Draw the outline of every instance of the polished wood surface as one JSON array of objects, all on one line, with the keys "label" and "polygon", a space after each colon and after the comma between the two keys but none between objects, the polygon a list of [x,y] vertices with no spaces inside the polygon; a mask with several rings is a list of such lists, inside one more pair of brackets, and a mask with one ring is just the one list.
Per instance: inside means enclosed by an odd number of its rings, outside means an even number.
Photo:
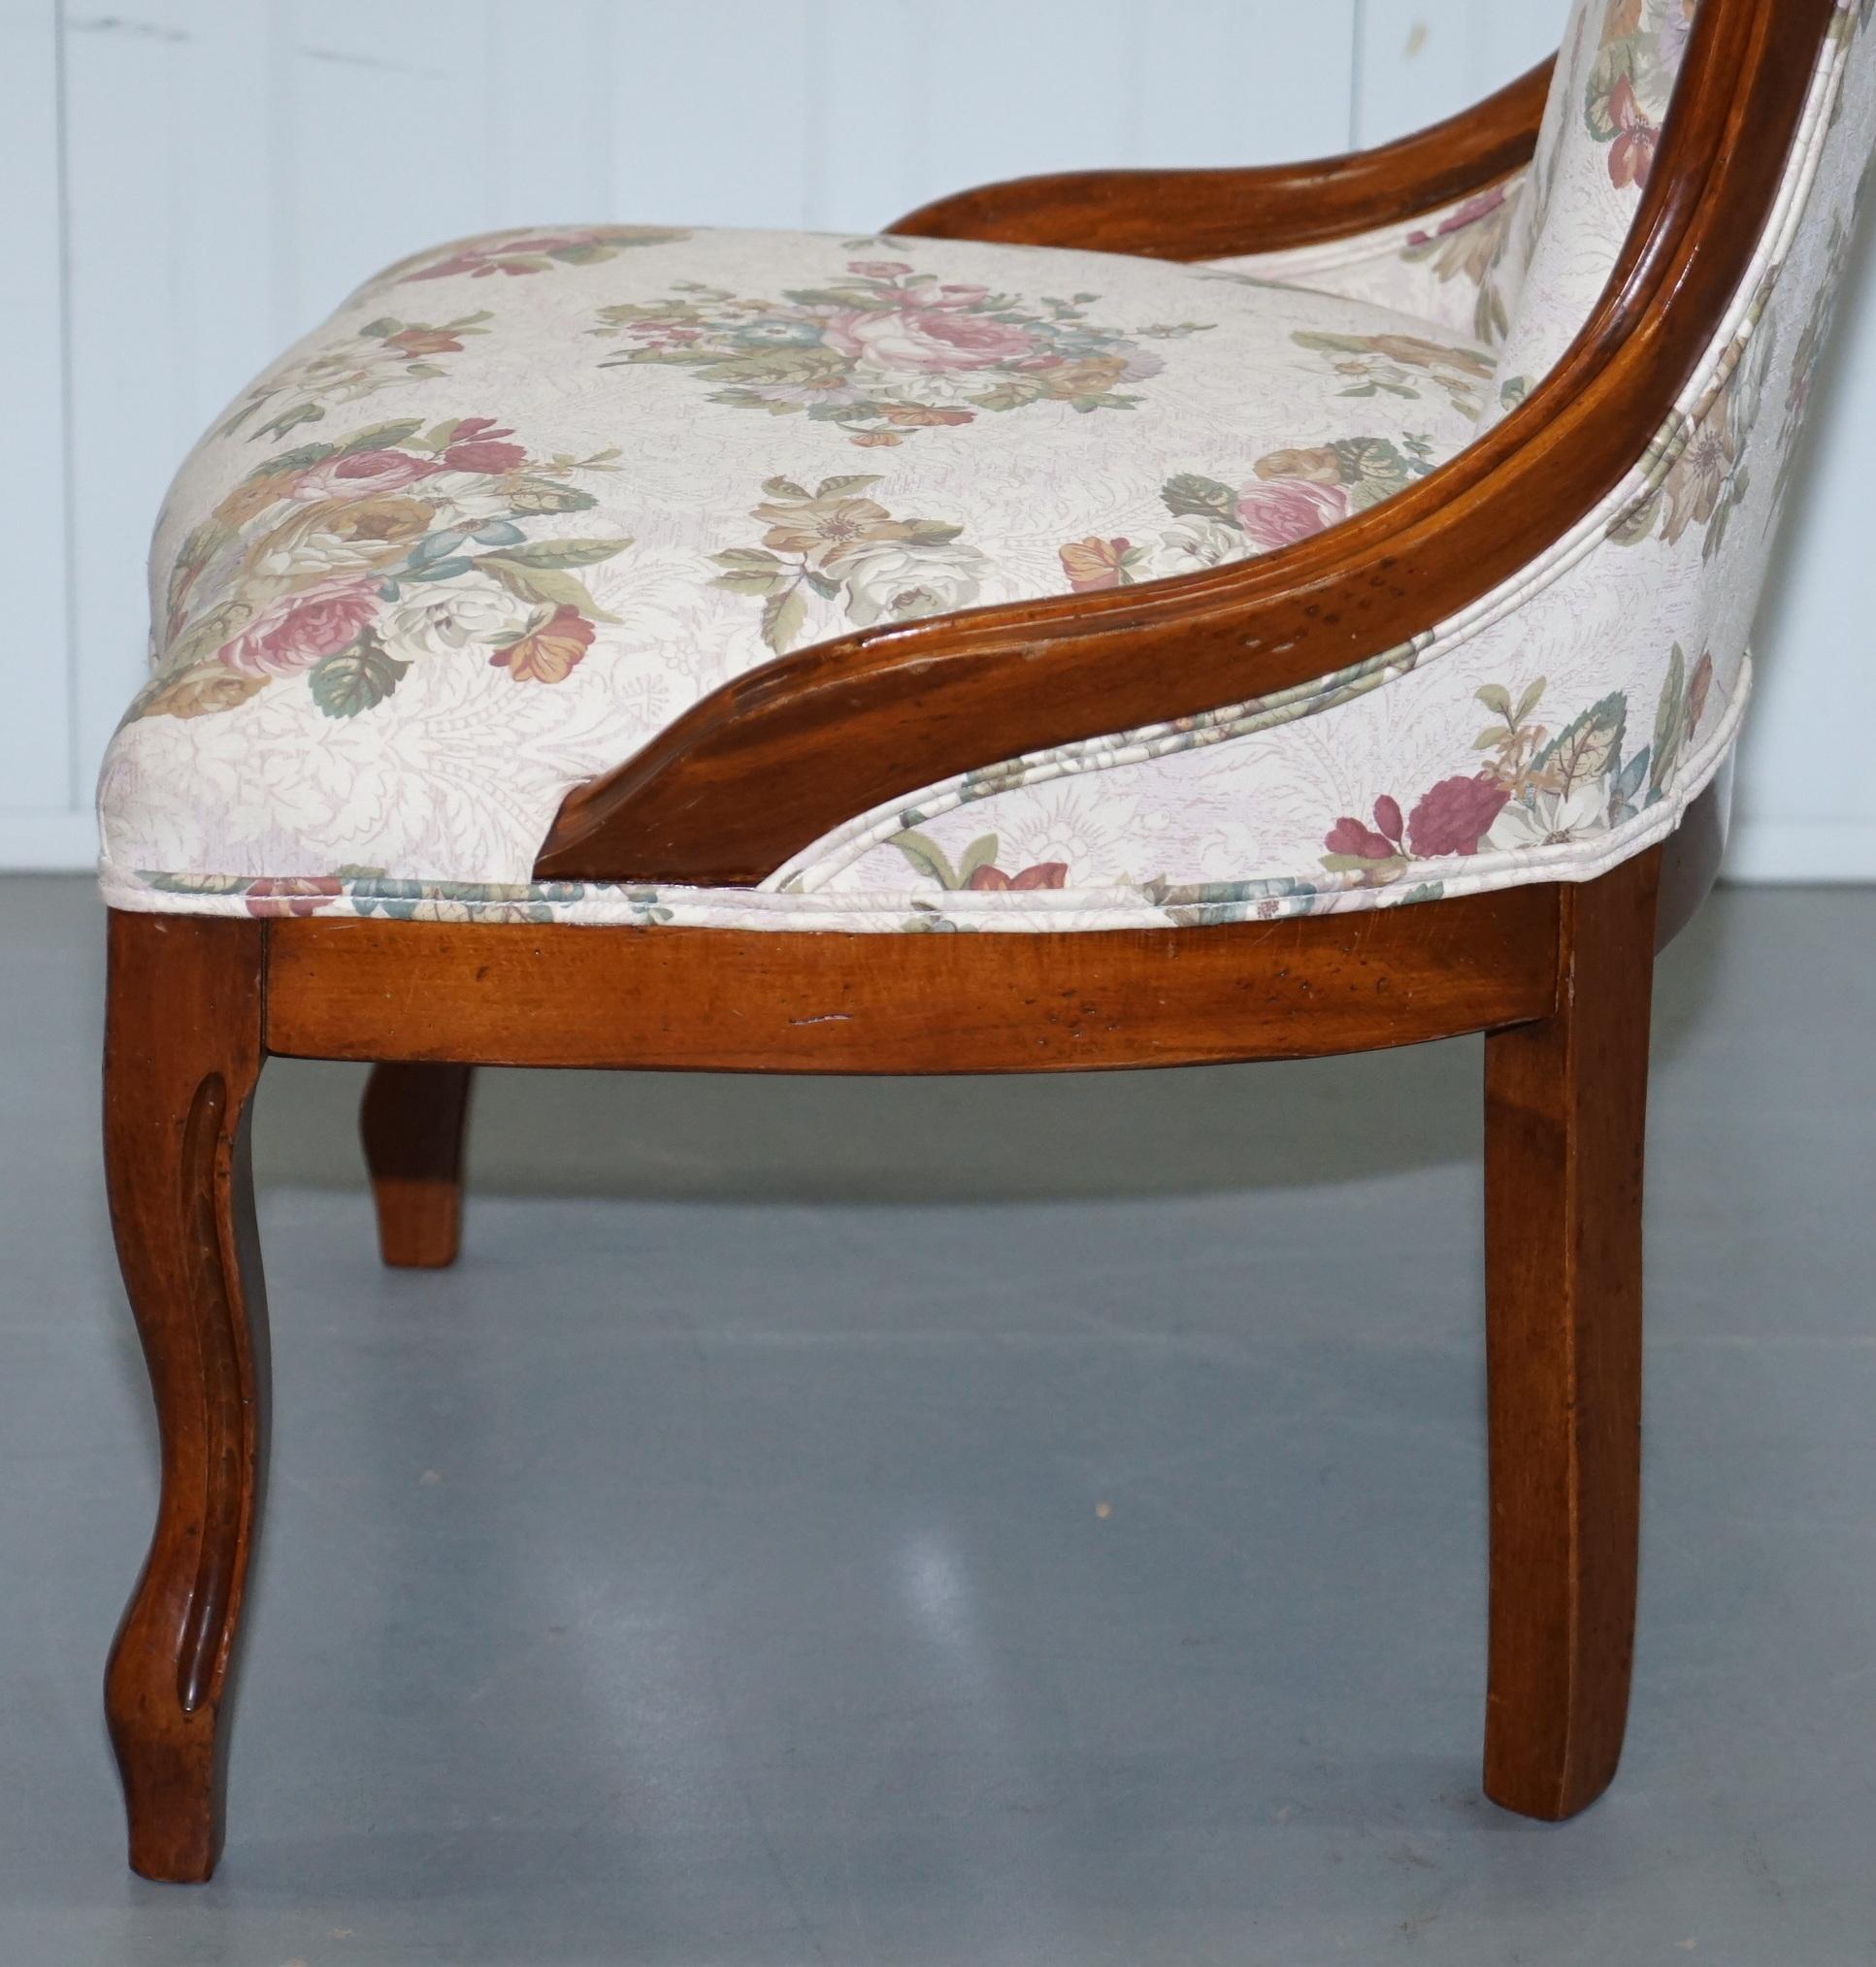
[{"label": "polished wood surface", "polygon": [[151,1548],[111,1653],[106,1681],[107,1721],[125,1790],[132,1868],[154,1880],[207,1879],[220,1846],[225,1695],[263,1478],[268,1382],[265,1304],[249,1177],[247,1119],[261,1062],[262,925],[240,920],[112,913],[104,1111],[107,1186],[119,1262],[148,1367],[160,1432],[161,1494]]},{"label": "polished wood surface", "polygon": [[1216,259],[1321,244],[1416,216],[1483,190],[1530,161],[1535,146],[1554,64],[1547,60],[1494,95],[1438,124],[1382,147],[1321,160],[1258,168],[1088,171],[1032,177],[975,187],[925,205],[889,228],[890,236],[947,238],[1081,248],[1181,261]]},{"label": "polished wood surface", "polygon": [[874,934],[663,928],[642,930],[293,920],[269,924],[267,1045],[275,1053],[326,1058],[747,1071],[924,1074],[1094,1069],[1313,1056],[1414,1042],[1545,1014],[1555,1000],[1557,890],[1531,886],[1480,897],[1321,917],[1212,927],[1071,934]]},{"label": "polished wood surface", "polygon": [[849,817],[952,774],[1043,748],[1260,698],[1385,654],[1477,601],[1541,555],[1621,482],[1653,439],[1699,362],[1749,267],[1796,129],[1831,0],[1707,0],[1696,19],[1673,108],[1632,233],[1588,323],[1552,374],[1489,434],[1408,490],[1320,535],[1250,561],[1137,587],[1015,604],[865,631],[770,662],[712,691],[616,770],[570,792],[535,866],[541,877],[753,884]]},{"label": "polished wood surface", "polygon": [[1559,1002],[1552,1016],[1486,1038],[1486,1242],[1490,1468],[1490,1642],[1484,1789],[1503,1807],[1546,1820],[1572,1817],[1603,1792],[1617,1770],[1627,1718],[1635,1614],[1640,1486],[1643,1157],[1651,996],[1661,853],[1658,848],[1595,882],[1564,890]]},{"label": "polished wood surface", "polygon": [[373,1068],[361,1105],[360,1133],[372,1186],[382,1261],[390,1267],[441,1268],[453,1264],[459,1252],[463,1185],[463,1150],[473,1074],[468,1065],[381,1063]]}]

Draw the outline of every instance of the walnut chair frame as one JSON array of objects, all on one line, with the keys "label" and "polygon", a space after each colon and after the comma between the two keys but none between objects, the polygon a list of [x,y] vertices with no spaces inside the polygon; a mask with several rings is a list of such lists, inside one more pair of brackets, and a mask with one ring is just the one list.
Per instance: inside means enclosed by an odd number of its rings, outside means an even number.
[{"label": "walnut chair frame", "polygon": [[[470,1068],[481,1065],[897,1074],[1102,1069],[1321,1056],[1484,1032],[1491,1522],[1485,1791],[1511,1811],[1557,1820],[1590,1805],[1614,1777],[1625,1729],[1635,1603],[1639,1472],[1642,1166],[1652,959],[1711,886],[1725,838],[1726,788],[1716,781],[1670,838],[1598,878],[1335,916],[1210,928],[947,936],[111,914],[105,1154],[116,1247],[157,1401],[162,1486],[152,1545],[110,1655],[105,1704],[127,1804],[131,1866],[153,1880],[205,1880],[219,1851],[230,1679],[266,1461],[267,1328],[247,1156],[250,1099],[268,1055],[374,1062],[361,1123],[387,1262],[441,1266],[456,1257]],[[1831,0],[1704,0],[1640,214],[1596,311],[1556,370],[1504,422],[1412,488],[1324,534],[1255,560],[1139,587],[1000,606],[860,633],[773,661],[710,694],[619,769],[570,793],[536,864],[540,877],[751,885],[851,813],[997,759],[1275,692],[1383,652],[1477,600],[1562,537],[1632,468],[1694,371],[1747,269],[1795,130]],[[921,210],[896,232],[1083,246],[1195,260],[1342,238],[1486,188],[1531,156],[1548,79],[1540,68],[1465,115],[1385,149],[1288,169],[1080,174],[990,186]]]}]

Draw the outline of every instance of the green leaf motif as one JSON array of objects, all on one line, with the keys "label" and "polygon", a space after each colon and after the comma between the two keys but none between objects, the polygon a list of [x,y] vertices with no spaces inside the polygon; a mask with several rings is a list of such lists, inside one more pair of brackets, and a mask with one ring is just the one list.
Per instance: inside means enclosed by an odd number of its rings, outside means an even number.
[{"label": "green leaf motif", "polygon": [[468,537],[467,531],[459,528],[450,528],[438,531],[419,540],[407,556],[408,566],[414,570],[456,555]]},{"label": "green leaf motif", "polygon": [[761,631],[764,643],[782,654],[793,646],[806,627],[806,607],[798,585],[792,585],[770,595],[763,609]]},{"label": "green leaf motif", "polygon": [[454,556],[409,567],[397,577],[405,580],[427,582],[455,578],[469,572],[476,563],[466,557]]},{"label": "green leaf motif", "polygon": [[766,597],[776,592],[788,579],[786,572],[778,566],[766,570],[755,568],[734,568],[714,576],[710,584],[718,589],[742,595]]},{"label": "green leaf motif", "polygon": [[1403,490],[1415,475],[1423,475],[1431,467],[1419,457],[1406,457],[1394,443],[1384,439],[1359,438],[1335,441],[1330,447],[1337,458],[1342,482],[1349,491],[1352,510],[1362,511]]},{"label": "green leaf motif", "polygon": [[395,420],[369,427],[348,438],[341,448],[339,455],[349,455],[394,447],[416,435],[423,425],[421,416]]},{"label": "green leaf motif", "polygon": [[347,648],[323,659],[310,672],[310,684],[314,701],[326,717],[350,719],[388,699],[411,665],[393,658],[367,633]]},{"label": "green leaf motif", "polygon": [[1647,494],[1617,520],[1611,529],[1610,538],[1613,543],[1624,546],[1640,545],[1652,537],[1660,514],[1662,495],[1659,487]]},{"label": "green leaf motif", "polygon": [[958,885],[962,887],[968,884],[972,874],[981,867],[994,866],[999,854],[999,836],[993,833],[978,837],[965,849],[958,866]]},{"label": "green leaf motif", "polygon": [[1677,760],[1685,735],[1686,680],[1686,662],[1683,648],[1677,641],[1671,648],[1669,667],[1659,702],[1654,725],[1649,791],[1651,802],[1659,797]]},{"label": "green leaf motif", "polygon": [[[248,441],[255,442],[272,437],[284,437],[302,425],[325,419],[326,410],[313,402],[303,402],[284,410],[254,431]],[[242,419],[238,416],[223,427],[221,434],[231,434]]]},{"label": "green leaf motif", "polygon": [[556,569],[534,567],[517,563],[506,554],[487,554],[473,563],[475,567],[493,575],[506,589],[529,603],[549,607],[570,606],[594,623],[615,623],[621,618],[600,607],[592,595],[574,574]]},{"label": "green leaf motif", "polygon": [[1382,880],[1391,880],[1397,872],[1407,865],[1406,857],[1399,855],[1373,859],[1345,854],[1330,854],[1319,857],[1321,864],[1326,870],[1333,872],[1356,872],[1373,875]]},{"label": "green leaf motif", "polygon": [[546,540],[505,548],[499,556],[507,564],[535,569],[564,569],[594,565],[614,557],[634,543],[629,538]]},{"label": "green leaf motif", "polygon": [[963,886],[963,880],[953,869],[948,858],[940,847],[922,833],[909,831],[894,836],[891,842],[907,860],[916,871],[936,880],[945,890],[955,890]]},{"label": "green leaf motif", "polygon": [[1610,819],[1613,826],[1635,816],[1635,799],[1650,775],[1652,746],[1645,746],[1624,764],[1612,782],[1610,790]]},{"label": "green leaf motif", "polygon": [[515,515],[562,514],[594,508],[598,502],[594,495],[576,488],[535,477],[522,477],[510,492],[510,511]]},{"label": "green leaf motif", "polygon": [[1169,512],[1175,516],[1201,516],[1236,526],[1236,492],[1220,481],[1196,474],[1182,474],[1167,480],[1161,496]]},{"label": "green leaf motif", "polygon": [[1585,117],[1589,133],[1599,142],[1612,142],[1621,131],[1612,110],[1612,98],[1618,82],[1631,78],[1633,65],[1633,46],[1631,37],[1623,37],[1609,44],[1601,52],[1593,71],[1586,95]]},{"label": "green leaf motif", "polygon": [[266,460],[247,475],[249,480],[293,474],[328,459],[337,453],[338,446],[327,442],[303,445]]},{"label": "green leaf motif", "polygon": [[1627,702],[1625,694],[1615,691],[1575,718],[1532,762],[1532,770],[1566,796],[1590,780],[1609,774],[1616,767],[1626,727]]}]

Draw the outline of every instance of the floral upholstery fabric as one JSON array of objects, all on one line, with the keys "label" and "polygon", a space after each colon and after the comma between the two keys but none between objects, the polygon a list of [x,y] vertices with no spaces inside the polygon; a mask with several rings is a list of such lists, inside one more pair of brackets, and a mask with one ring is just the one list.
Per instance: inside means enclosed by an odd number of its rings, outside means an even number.
[{"label": "floral upholstery fabric", "polygon": [[1213,261],[1212,267],[1243,278],[1337,295],[1409,313],[1496,350],[1509,331],[1508,294],[1514,258],[1510,250],[1524,213],[1530,172],[1520,171],[1478,194],[1403,221],[1319,246]]},{"label": "floral upholstery fabric", "polygon": [[944,243],[614,227],[473,240],[390,268],[243,395],[183,469],[156,535],[154,670],[108,755],[101,791],[106,897],[123,907],[872,930],[1106,928],[1387,905],[1522,881],[1586,878],[1663,835],[1730,752],[1750,681],[1744,643],[1850,236],[1876,116],[1860,5],[1841,12],[1772,224],[1707,362],[1627,480],[1557,548],[1471,609],[1356,670],[1206,715],[986,767],[850,819],[753,892],[529,881],[528,869],[567,788],[619,762],[708,689],[769,656],[862,626],[988,602],[1148,580],[1287,544],[1403,487],[1489,425],[1567,345],[1621,245],[1679,45],[1682,0],[1581,0],[1533,171],[1494,194],[1339,247],[1187,269],[1111,256]]},{"label": "floral upholstery fabric", "polygon": [[1507,406],[1550,371],[1589,315],[1608,278],[1641,201],[1689,39],[1697,0],[1580,0],[1558,60],[1558,71],[1524,194],[1504,236],[1494,279],[1516,296],[1506,323],[1502,351],[1502,399]]}]

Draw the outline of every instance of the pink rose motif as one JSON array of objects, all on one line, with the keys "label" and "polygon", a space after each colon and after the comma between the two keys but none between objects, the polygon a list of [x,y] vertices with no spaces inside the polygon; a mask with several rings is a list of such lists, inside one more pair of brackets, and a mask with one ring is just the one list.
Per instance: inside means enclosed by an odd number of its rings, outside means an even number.
[{"label": "pink rose motif", "polygon": [[1275,477],[1256,481],[1240,492],[1235,512],[1244,532],[1261,551],[1276,550],[1319,532],[1349,516],[1347,493],[1341,485],[1324,485],[1301,477]]},{"label": "pink rose motif", "polygon": [[353,498],[402,489],[435,474],[441,468],[436,462],[392,447],[345,453],[325,460],[301,473],[292,485],[292,498],[303,502]]},{"label": "pink rose motif", "polygon": [[1492,213],[1504,204],[1507,196],[1506,188],[1501,184],[1461,203],[1434,230],[1415,229],[1406,235],[1406,245],[1413,247],[1424,246],[1454,232],[1462,231]]},{"label": "pink rose motif", "polygon": [[1325,845],[1331,854],[1364,860],[1384,861],[1400,854],[1401,850],[1397,842],[1370,829],[1352,816],[1343,816],[1337,820],[1325,836]]},{"label": "pink rose motif", "polygon": [[823,332],[823,341],[840,354],[883,369],[921,372],[966,371],[1013,364],[1037,352],[1034,339],[1024,330],[1009,324],[935,306],[861,313],[846,312],[832,317]]},{"label": "pink rose motif", "polygon": [[304,917],[312,915],[341,896],[344,883],[337,877],[289,876],[257,878],[248,885],[244,898],[247,912],[256,917]]},{"label": "pink rose motif", "polygon": [[290,676],[349,645],[378,616],[378,599],[373,579],[354,576],[324,582],[276,599],[218,651],[219,661],[239,673],[259,676]]},{"label": "pink rose motif", "polygon": [[1350,815],[1340,816],[1325,836],[1325,844],[1332,855],[1373,862],[1387,862],[1406,856],[1402,843],[1403,822],[1399,803],[1384,793],[1373,803],[1374,829]]},{"label": "pink rose motif", "polygon": [[1457,776],[1442,781],[1431,788],[1414,806],[1408,822],[1408,836],[1414,856],[1425,859],[1451,855],[1472,855],[1509,799],[1506,789],[1485,773],[1472,776]]},{"label": "pink rose motif", "polygon": [[938,290],[939,298],[931,304],[941,308],[954,309],[971,309],[981,305],[989,296],[989,288],[979,284],[946,282],[940,284]]},{"label": "pink rose motif", "polygon": [[491,417],[465,418],[458,426],[444,453],[442,463],[444,469],[472,473],[498,475],[516,469],[527,461],[524,446],[497,441],[512,436],[512,429],[497,427]]},{"label": "pink rose motif", "polygon": [[867,278],[889,279],[910,273],[913,269],[910,263],[894,260],[857,260],[847,262],[847,270],[856,275]]},{"label": "pink rose motif", "polygon": [[1069,865],[1063,862],[1047,862],[1025,869],[1012,875],[989,864],[976,868],[964,884],[966,888],[976,892],[1059,890],[1065,887]]}]

